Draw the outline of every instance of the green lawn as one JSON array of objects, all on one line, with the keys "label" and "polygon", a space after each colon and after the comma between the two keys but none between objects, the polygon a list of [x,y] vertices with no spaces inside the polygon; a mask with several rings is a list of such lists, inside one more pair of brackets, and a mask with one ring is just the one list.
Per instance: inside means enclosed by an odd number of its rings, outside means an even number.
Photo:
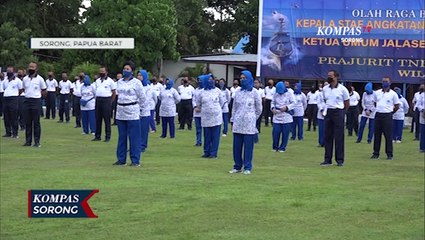
[{"label": "green lawn", "polygon": [[[412,141],[413,137],[410,132],[404,131],[404,143],[395,145],[394,161],[388,161],[383,157],[378,161],[369,160],[373,146],[366,143],[354,144],[355,138],[346,136],[346,163],[344,167],[320,167],[319,163],[323,160],[323,148],[317,148],[317,137],[315,132],[306,132],[304,141],[290,141],[286,153],[271,152],[271,128],[262,128],[263,132],[255,149],[253,175],[231,175],[227,173],[232,167],[232,135],[221,139],[218,160],[205,160],[201,158],[202,148],[193,147],[195,130],[176,132],[176,139],[159,139],[159,133],[150,134],[149,150],[142,156],[142,168],[114,167],[117,132],[114,127],[111,143],[91,142],[92,135],[81,135],[81,129],[73,129],[74,124],[59,124],[52,120],[42,120],[42,148],[22,147],[24,134],[20,131],[20,139],[1,138],[1,208],[1,239],[212,239],[413,239],[424,240],[424,155],[418,152],[419,143]],[[100,189],[99,193],[93,196],[89,202],[98,219],[28,219],[27,214],[27,193],[28,189]],[[4,126],[1,120],[1,134],[4,134]]]}]

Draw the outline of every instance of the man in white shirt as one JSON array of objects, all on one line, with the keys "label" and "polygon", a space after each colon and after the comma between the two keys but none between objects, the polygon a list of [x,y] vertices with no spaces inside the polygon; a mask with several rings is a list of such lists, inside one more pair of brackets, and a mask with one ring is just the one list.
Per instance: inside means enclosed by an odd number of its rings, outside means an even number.
[{"label": "man in white shirt", "polygon": [[181,100],[178,114],[179,114],[180,121],[180,125],[179,130],[183,130],[184,129],[184,125],[187,124],[189,130],[193,129],[192,128],[193,109],[192,104],[192,98],[195,90],[192,85],[189,84],[189,81],[187,77],[183,77],[185,78],[182,78],[183,85],[180,85],[177,90],[181,98]]},{"label": "man in white shirt", "polygon": [[385,145],[385,151],[387,155],[387,160],[393,160],[393,151],[392,136],[393,126],[392,115],[398,110],[400,103],[399,98],[396,92],[390,89],[390,84],[391,82],[389,77],[384,77],[382,81],[382,89],[375,91],[377,100],[376,107],[374,139],[373,156],[372,154],[371,159],[378,159],[379,157],[381,144],[382,134],[384,135],[386,144]]},{"label": "man in white shirt", "polygon": [[419,119],[420,121],[420,113],[418,109],[418,104],[420,103],[420,99],[421,93],[425,92],[425,85],[423,84],[422,83],[419,87],[419,91],[415,93],[413,99],[412,98],[413,113],[413,117],[411,127],[411,132],[415,132],[415,136],[414,140],[417,141],[419,141],[420,124]]},{"label": "man in white shirt", "polygon": [[353,86],[349,86],[349,92],[350,100],[349,98],[350,105],[348,111],[347,109],[346,118],[346,124],[348,132],[348,136],[352,136],[354,130],[356,137],[358,134],[358,129],[359,125],[358,120],[359,110],[358,106],[360,99],[360,95],[355,90]]},{"label": "man in white shirt", "polygon": [[[265,90],[260,87],[261,85],[260,79],[255,79],[254,82],[254,88],[258,90],[257,91],[260,96],[262,102],[263,110],[264,112],[265,96]],[[262,113],[259,117],[256,122],[256,126],[259,133],[261,133],[261,127]],[[254,142],[258,142],[258,135],[257,138],[254,139]]]},{"label": "man in white shirt", "polygon": [[46,105],[46,112],[45,119],[50,119],[50,113],[52,117],[52,119],[55,119],[56,113],[56,94],[58,87],[58,83],[56,79],[54,79],[54,73],[52,72],[48,72],[48,78],[46,81],[47,90]]},{"label": "man in white shirt", "polygon": [[105,138],[104,142],[109,142],[111,137],[111,115],[112,103],[115,98],[116,92],[116,83],[110,78],[108,76],[107,68],[102,66],[99,70],[99,77],[93,84],[96,91],[95,96],[96,94],[96,103],[95,107],[96,115],[96,129],[95,138],[91,141],[100,141],[101,139],[102,125],[102,121],[106,122],[105,123]]},{"label": "man in white shirt", "polygon": [[349,93],[346,87],[339,83],[338,80],[339,75],[336,70],[329,70],[327,81],[330,84],[324,87],[322,93],[325,104],[326,112],[324,121],[325,129],[325,152],[324,161],[319,165],[324,166],[328,166],[332,165],[332,158],[334,146],[335,143],[335,161],[337,162],[337,166],[342,167],[344,163],[344,127],[345,111],[349,106]]},{"label": "man in white shirt", "polygon": [[73,116],[75,116],[76,120],[76,124],[75,128],[81,128],[81,109],[80,105],[81,93],[81,88],[84,84],[85,75],[84,72],[81,72],[78,77],[78,79],[76,78],[74,82],[72,84],[73,104]]},{"label": "man in white shirt", "polygon": [[273,79],[269,79],[268,82],[268,86],[264,88],[265,98],[265,107],[263,108],[264,110],[265,126],[267,127],[269,123],[269,117],[271,118],[270,121],[273,122],[273,114],[271,110],[271,104],[273,97],[276,92],[276,88],[274,86],[274,81]]},{"label": "man in white shirt", "polygon": [[0,117],[4,116],[3,115],[3,98],[4,90],[2,86],[2,84],[4,80],[5,77],[4,76],[2,72],[0,70]]},{"label": "man in white shirt", "polygon": [[36,63],[30,62],[28,69],[28,75],[23,78],[23,85],[25,93],[24,110],[25,119],[26,127],[26,143],[22,146],[31,146],[33,135],[32,137],[34,131],[34,147],[41,147],[40,142],[41,131],[40,118],[41,100],[41,96],[46,94],[46,85],[44,79],[37,73],[38,67]]},{"label": "man in white shirt", "polygon": [[[117,125],[116,118],[117,106],[118,94],[116,91],[116,96],[112,103],[112,110],[113,114],[112,112],[114,123],[113,121],[112,125]],[[114,81],[117,85],[118,80],[122,79],[123,77],[124,76],[120,73],[119,72],[116,76],[116,79],[115,77]]]},{"label": "man in white shirt", "polygon": [[59,118],[61,119],[57,122],[59,123],[63,123],[64,119],[64,113],[65,115],[65,119],[68,124],[70,120],[70,95],[72,87],[72,83],[68,80],[68,76],[66,72],[62,72],[62,79],[59,83],[60,95]]},{"label": "man in white shirt", "polygon": [[307,107],[306,112],[308,120],[307,129],[307,131],[311,131],[311,125],[313,125],[313,131],[316,131],[316,128],[318,124],[317,113],[318,115],[318,95],[320,94],[319,89],[315,87],[317,86],[312,86],[310,91],[308,92],[306,97],[307,99]]},{"label": "man in white shirt", "polygon": [[[155,92],[156,96],[159,96],[161,91],[164,89],[164,79],[166,78],[165,76],[161,76],[159,80],[159,81],[155,78],[157,77],[152,78],[152,81],[151,86],[153,91]],[[160,118],[159,113],[161,102],[159,98],[155,107],[155,117],[156,125],[159,125],[161,117]]]},{"label": "man in white shirt", "polygon": [[23,87],[21,79],[15,77],[15,70],[13,66],[9,66],[11,67],[7,67],[6,77],[8,78],[2,81],[0,89],[4,89],[3,102],[3,106],[4,122],[6,133],[3,137],[7,137],[18,138],[18,102],[19,94],[23,91]]}]

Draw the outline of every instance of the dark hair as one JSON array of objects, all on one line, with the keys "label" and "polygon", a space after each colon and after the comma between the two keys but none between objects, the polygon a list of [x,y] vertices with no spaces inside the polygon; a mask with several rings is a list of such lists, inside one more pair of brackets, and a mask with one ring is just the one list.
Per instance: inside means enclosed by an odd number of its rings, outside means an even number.
[{"label": "dark hair", "polygon": [[100,68],[104,68],[106,72],[108,72],[108,68],[104,65],[101,65]]},{"label": "dark hair", "polygon": [[329,70],[329,72],[333,72],[335,77],[339,77],[339,74],[336,70],[332,69],[333,70]]},{"label": "dark hair", "polygon": [[134,71],[136,67],[135,68],[135,63],[133,61],[129,60],[127,61],[126,61],[124,65],[123,66],[123,67],[127,65],[131,67],[132,71]]}]

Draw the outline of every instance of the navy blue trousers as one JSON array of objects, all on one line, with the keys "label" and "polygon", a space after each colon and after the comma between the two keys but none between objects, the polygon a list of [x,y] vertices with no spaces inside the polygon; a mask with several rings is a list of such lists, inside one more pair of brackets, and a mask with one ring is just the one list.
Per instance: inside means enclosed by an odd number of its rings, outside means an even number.
[{"label": "navy blue trousers", "polygon": [[83,129],[83,132],[87,134],[89,133],[89,127],[91,133],[95,133],[96,131],[96,121],[95,110],[82,110],[81,113],[81,117]]},{"label": "navy blue trousers", "polygon": [[203,128],[204,132],[204,156],[208,156],[217,157],[218,150],[220,139],[220,133],[221,125],[217,125],[219,126],[209,127],[205,127]]},{"label": "navy blue trousers", "polygon": [[167,136],[167,127],[169,127],[170,131],[170,138],[174,138],[175,136],[175,128],[174,117],[161,117],[162,123],[162,133],[161,137],[164,138]]},{"label": "navy blue trousers", "polygon": [[425,124],[420,124],[420,149],[421,151],[425,151]]},{"label": "navy blue trousers", "polygon": [[[286,149],[289,137],[289,133],[291,128],[292,123],[273,123],[273,131],[272,129],[273,142],[272,147],[273,145],[273,150],[286,151]],[[280,139],[281,137],[281,142],[279,146]]]},{"label": "navy blue trousers", "polygon": [[250,170],[252,169],[252,165],[254,146],[254,138],[255,134],[242,134],[234,133],[233,136],[233,152],[234,164],[233,168],[239,170],[241,170],[243,166],[245,170]]},{"label": "navy blue trousers", "polygon": [[324,140],[325,136],[324,138],[325,132],[324,119],[317,119],[318,125],[318,142],[320,146],[324,146]]},{"label": "navy blue trousers", "polygon": [[61,94],[60,96],[60,100],[59,113],[60,121],[63,121],[64,119],[64,113],[65,115],[65,119],[68,123],[70,120],[70,115],[69,113],[70,109],[70,105],[69,94]]},{"label": "navy blue trousers", "polygon": [[328,109],[327,114],[325,117],[325,149],[324,162],[328,163],[332,163],[333,150],[335,145],[335,161],[338,163],[344,163],[344,129],[345,109]]},{"label": "navy blue trousers", "polygon": [[124,164],[126,163],[127,153],[127,139],[129,140],[130,146],[130,156],[131,162],[136,164],[140,164],[141,147],[140,120],[117,120],[118,132],[118,143],[116,152],[118,161]]},{"label": "navy blue trousers", "polygon": [[148,146],[149,126],[150,122],[150,116],[145,116],[140,118],[141,138],[141,152],[145,152]]},{"label": "navy blue trousers", "polygon": [[298,130],[298,140],[302,140],[303,138],[303,116],[293,116],[292,131],[292,135],[291,139],[294,141],[297,135],[297,128]]},{"label": "navy blue trousers", "polygon": [[404,120],[394,120],[393,118],[393,127],[392,138],[393,140],[397,140],[401,141],[402,139],[402,135],[404,123]]},{"label": "navy blue trousers", "polygon": [[223,119],[223,134],[226,134],[227,136],[228,130],[229,114],[230,113],[222,113]]},{"label": "navy blue trousers", "polygon": [[200,145],[201,143],[202,145],[202,130],[201,121],[201,117],[195,117],[196,136],[196,144]]},{"label": "navy blue trousers", "polygon": [[151,113],[149,121],[150,127],[152,131],[156,131],[155,118],[155,110],[153,110],[155,109],[151,110]]},{"label": "navy blue trousers", "polygon": [[374,125],[375,120],[373,119],[372,119],[362,116],[361,119],[359,128],[358,133],[358,139],[356,140],[360,141],[362,140],[363,134],[366,124],[367,120],[369,119],[369,124],[368,129],[369,127],[368,134],[368,138],[367,140],[369,144],[372,140],[374,132]]},{"label": "navy blue trousers", "polygon": [[393,153],[392,134],[393,124],[392,117],[392,113],[376,113],[375,118],[375,122],[374,143],[374,148],[373,155],[379,156],[380,152],[381,143],[382,137],[383,134],[385,138],[385,151],[387,155],[387,157],[393,157]]}]

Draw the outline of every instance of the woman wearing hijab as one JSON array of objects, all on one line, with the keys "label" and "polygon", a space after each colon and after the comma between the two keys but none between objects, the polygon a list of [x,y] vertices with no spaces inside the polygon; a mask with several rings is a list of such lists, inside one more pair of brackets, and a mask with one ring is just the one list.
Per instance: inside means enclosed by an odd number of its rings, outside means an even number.
[{"label": "woman wearing hijab", "polygon": [[397,143],[401,143],[403,130],[405,114],[409,111],[409,105],[407,101],[401,94],[401,89],[397,87],[394,89],[398,96],[400,101],[400,106],[397,111],[393,114],[393,132],[392,136],[393,138],[393,142]]},{"label": "woman wearing hijab", "polygon": [[[285,152],[289,137],[290,130],[293,120],[292,116],[295,105],[295,99],[294,94],[287,90],[286,86],[283,82],[279,82],[276,86],[276,92],[273,97],[271,104],[271,109],[273,113],[273,128],[272,132],[273,138],[273,151]],[[280,139],[282,137],[282,141],[279,145]]]},{"label": "woman wearing hijab", "polygon": [[126,165],[127,149],[127,139],[129,139],[130,145],[130,152],[131,166],[136,167],[140,166],[141,143],[140,110],[139,103],[143,103],[146,102],[146,98],[142,83],[137,79],[133,77],[133,72],[135,67],[133,62],[126,62],[122,70],[123,78],[117,81],[117,91],[119,95],[117,102],[117,113],[116,117],[119,137],[118,136],[117,155],[117,161],[113,164],[122,166]]},{"label": "woman wearing hijab", "polygon": [[95,104],[95,92],[96,92],[95,88],[91,85],[91,81],[89,76],[85,74],[84,79],[83,86],[81,86],[81,97],[80,101],[81,117],[83,129],[83,134],[89,134],[89,129],[90,127],[90,132],[94,135],[96,131],[96,127]]},{"label": "woman wearing hijab", "polygon": [[295,100],[294,111],[292,129],[292,135],[291,139],[295,141],[296,135],[297,137],[296,131],[298,128],[298,140],[303,140],[303,128],[304,114],[307,107],[307,102],[306,95],[301,91],[302,87],[301,83],[297,83],[295,84],[294,93]]},{"label": "woman wearing hijab", "polygon": [[218,150],[220,138],[220,131],[221,125],[223,121],[222,116],[222,108],[225,102],[225,101],[221,92],[218,88],[215,87],[215,82],[211,75],[202,75],[198,77],[202,82],[204,89],[200,92],[196,105],[196,111],[201,111],[201,125],[203,129],[204,133],[204,154],[201,156],[204,158],[212,158],[216,159],[217,157]]},{"label": "woman wearing hijab", "polygon": [[235,91],[232,112],[232,117],[231,121],[233,122],[233,154],[234,164],[233,169],[228,173],[238,173],[242,172],[242,168],[244,169],[243,173],[247,175],[251,174],[254,146],[255,135],[258,134],[258,130],[256,126],[257,119],[261,116],[262,110],[262,100],[260,95],[254,87],[254,80],[250,71],[244,70],[240,76],[241,84],[241,88]]},{"label": "woman wearing hijab", "polygon": [[161,138],[166,138],[167,132],[167,124],[170,129],[170,138],[175,138],[175,127],[174,118],[176,114],[176,104],[180,103],[181,98],[176,89],[173,88],[174,80],[170,78],[166,78],[166,85],[165,89],[162,89],[158,98],[159,101],[161,101],[160,110],[159,114],[161,118],[162,122],[162,133]]},{"label": "woman wearing hijab", "polygon": [[146,102],[139,102],[140,112],[141,139],[141,152],[145,152],[148,145],[149,127],[151,119],[151,110],[154,109],[157,101],[157,98],[153,90],[149,84],[150,84],[147,70],[139,70],[137,78],[141,81],[146,97]]},{"label": "woman wearing hijab", "polygon": [[360,123],[358,134],[358,137],[356,143],[360,143],[362,141],[363,133],[367,122],[369,119],[368,131],[368,135],[367,142],[369,145],[372,141],[373,136],[374,132],[374,121],[376,110],[376,100],[377,102],[376,96],[373,90],[373,86],[371,82],[370,82],[365,85],[365,92],[363,93],[361,102],[363,110],[362,113]]},{"label": "woman wearing hijab", "polygon": [[228,104],[230,101],[230,91],[226,88],[224,79],[220,79],[219,83],[219,87],[221,91],[222,96],[225,102],[222,109],[223,123],[223,129],[222,136],[225,137],[227,136],[228,131],[229,113],[229,108]]}]

